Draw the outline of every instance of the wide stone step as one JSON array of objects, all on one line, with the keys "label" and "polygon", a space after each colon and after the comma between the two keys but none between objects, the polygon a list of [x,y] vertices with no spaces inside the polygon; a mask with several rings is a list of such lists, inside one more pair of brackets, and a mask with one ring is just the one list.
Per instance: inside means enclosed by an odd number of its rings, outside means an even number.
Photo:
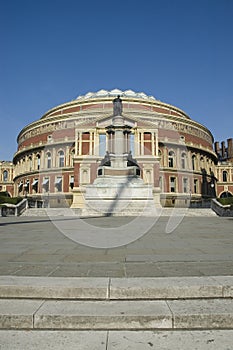
[{"label": "wide stone step", "polygon": [[[42,216],[40,217],[47,216],[51,217],[60,216],[83,216],[87,215],[87,210],[85,215],[85,210],[80,209],[62,208],[28,208],[23,212],[21,216],[26,216],[31,217],[38,216],[36,217]],[[157,216],[176,216],[199,217],[210,217],[217,216],[215,212],[211,209],[201,208],[197,209],[189,208],[156,208],[154,215]],[[103,216],[107,215],[107,211],[100,207],[96,210],[89,208],[88,211],[88,215],[93,216]],[[134,209],[134,202],[131,205],[131,216],[139,216],[142,214],[140,210],[139,212],[136,203]],[[124,216],[124,213],[120,213],[118,210],[118,216]],[[114,212],[110,215],[115,216]],[[144,214],[146,217],[146,212]]]},{"label": "wide stone step", "polygon": [[43,349],[58,350],[72,350],[76,349],[81,350],[144,350],[148,349],[171,350],[213,350],[232,349],[233,339],[233,330],[196,330],[192,331],[188,330],[144,331],[101,331],[53,330],[42,330],[38,333],[33,330],[0,330],[0,340],[1,350],[39,350]]},{"label": "wide stone step", "polygon": [[62,330],[149,330],[206,329],[233,329],[233,303],[232,299],[226,299],[158,300],[110,301],[99,301],[43,300],[15,299],[2,299],[0,302],[0,329],[7,329]]},{"label": "wide stone step", "polygon": [[21,216],[32,217],[44,217],[67,216],[72,216],[80,214],[81,212],[80,210],[78,211],[71,210],[70,208],[28,208],[23,212]]},{"label": "wide stone step", "polygon": [[233,276],[190,277],[132,278],[108,278],[100,277],[96,278],[78,277],[46,277],[12,276],[0,276],[0,298],[44,299],[97,300],[152,300],[210,298],[233,298]]}]

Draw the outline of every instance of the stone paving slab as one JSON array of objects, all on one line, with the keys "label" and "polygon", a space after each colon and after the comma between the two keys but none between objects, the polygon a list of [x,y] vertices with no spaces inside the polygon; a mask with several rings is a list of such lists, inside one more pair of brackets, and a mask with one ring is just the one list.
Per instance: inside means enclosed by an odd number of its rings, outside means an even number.
[{"label": "stone paving slab", "polygon": [[0,298],[30,298],[53,299],[108,299],[108,294],[109,278],[92,278],[48,277],[34,277],[0,276]]},{"label": "stone paving slab", "polygon": [[178,329],[182,328],[189,329],[202,329],[233,328],[233,299],[211,299],[207,300],[203,299],[201,300],[169,300],[168,304],[173,315],[173,327]]},{"label": "stone paving slab", "polygon": [[0,329],[12,329],[57,330],[126,330],[187,329],[233,329],[233,300],[231,299],[193,299],[187,300],[183,299],[175,300],[120,301],[56,301],[50,300],[44,301],[40,300],[10,299],[4,299],[0,300]]},{"label": "stone paving slab", "polygon": [[107,350],[147,350],[151,349],[162,350],[233,350],[233,330],[213,330],[207,331],[203,331],[156,331],[152,332],[148,331],[143,332],[139,331],[126,331],[118,332],[113,331],[109,332],[108,345]]},{"label": "stone paving slab", "polygon": [[34,316],[34,327],[38,329],[87,329],[96,330],[100,329],[104,330],[117,329],[163,329],[172,328],[172,315],[165,301],[139,301],[135,302],[131,301],[125,301],[123,302],[117,301],[51,301],[46,301]]},{"label": "stone paving slab", "polygon": [[[110,299],[160,299],[195,298],[214,298],[223,297],[223,286],[219,281],[212,277],[171,277],[167,278],[115,278],[111,279],[110,290]],[[224,282],[226,286],[233,285],[233,280],[225,278]]]},{"label": "stone paving slab", "polygon": [[0,330],[0,350],[39,350],[43,349],[48,350],[76,350],[74,349],[83,350],[106,350],[107,338],[107,331],[42,331],[38,332],[34,331],[8,331]]},{"label": "stone paving slab", "polygon": [[29,331],[0,330],[0,350],[39,350],[43,349],[50,350],[72,350],[76,349],[81,350],[146,350],[152,349],[165,350],[232,350],[233,338],[233,330],[214,330],[192,331],[101,331],[39,331],[41,332]]},{"label": "stone paving slab", "polygon": [[176,299],[199,298],[233,298],[233,276],[191,277],[183,277],[141,278],[105,278],[99,277],[95,278],[79,277],[50,277],[0,276],[0,298],[29,298],[52,299],[75,299],[110,300],[151,299]]},{"label": "stone paving slab", "polygon": [[[54,219],[43,217],[0,217],[0,254],[1,260],[0,275],[42,276],[79,277],[83,276],[90,277],[139,277],[198,276],[233,275],[233,249],[232,218],[208,217],[184,217],[171,233],[167,233],[167,227],[170,217],[161,216],[148,230],[144,229],[145,220],[143,221],[141,238],[123,246],[112,248],[96,248],[80,244],[66,237],[59,229],[58,224],[62,223],[64,227],[70,223],[74,224],[72,219],[64,217]],[[123,227],[129,224],[134,219],[123,217],[85,218],[87,235],[89,227],[98,228],[119,227],[120,234]],[[75,223],[77,231],[82,229],[78,222],[85,221],[75,219]]]},{"label": "stone paving slab", "polygon": [[229,297],[233,298],[233,276],[218,276],[214,278],[215,280],[216,281],[223,286],[223,296],[225,297]]},{"label": "stone paving slab", "polygon": [[43,301],[39,300],[18,300],[2,299],[0,302],[0,328],[2,329],[6,328],[7,329],[12,328],[17,329],[28,329],[33,328],[33,317],[36,312],[43,303]]}]

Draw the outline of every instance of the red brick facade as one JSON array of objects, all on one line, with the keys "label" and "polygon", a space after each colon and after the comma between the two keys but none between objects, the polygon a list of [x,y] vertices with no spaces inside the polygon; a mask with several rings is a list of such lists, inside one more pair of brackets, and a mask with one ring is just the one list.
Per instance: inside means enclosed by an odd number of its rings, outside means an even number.
[{"label": "red brick facade", "polygon": [[[78,99],[54,108],[46,113],[42,118],[27,126],[21,131],[18,137],[18,150],[14,157],[14,195],[24,195],[26,185],[29,184],[27,194],[35,197],[46,194],[52,196],[64,194],[72,197],[72,187],[78,188],[84,187],[95,180],[99,164],[104,155],[102,148],[108,149],[108,136],[105,128],[109,125],[107,120],[112,117],[113,111],[112,106],[113,94],[107,94],[102,96],[95,94],[79,97]],[[180,201],[181,206],[189,197],[196,201],[211,198],[214,194],[209,190],[214,183],[214,190],[220,193],[225,185],[216,185],[217,175],[217,156],[213,149],[213,136],[209,130],[193,120],[177,107],[158,101],[153,98],[130,92],[132,93],[122,93],[123,107],[123,115],[130,125],[131,139],[126,142],[131,142],[133,155],[138,161],[143,179],[150,182],[154,188],[160,187],[162,205],[168,205]],[[49,177],[49,188],[45,183]],[[39,184],[34,186],[37,179]],[[146,173],[150,177],[146,180]],[[227,189],[231,191],[231,186]]]}]

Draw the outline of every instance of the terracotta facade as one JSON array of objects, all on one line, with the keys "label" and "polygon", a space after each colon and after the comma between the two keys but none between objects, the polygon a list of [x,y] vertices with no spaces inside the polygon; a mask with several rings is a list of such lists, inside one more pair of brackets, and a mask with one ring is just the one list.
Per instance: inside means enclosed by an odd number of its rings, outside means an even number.
[{"label": "terracotta facade", "polygon": [[[14,156],[9,178],[14,188],[12,195],[28,196],[49,202],[51,206],[70,206],[72,202],[72,194],[73,188],[82,190],[87,185],[93,182],[97,175],[97,168],[109,147],[113,147],[114,137],[107,129],[110,125],[113,112],[112,101],[119,94],[123,102],[123,115],[129,127],[122,142],[127,142],[141,169],[141,175],[146,183],[150,183],[157,191],[160,187],[160,199],[162,205],[171,206],[176,205],[183,206],[190,200],[194,203],[202,202],[224,191],[226,184],[220,181],[223,168],[228,172],[228,179],[232,179],[233,174],[232,165],[228,166],[219,163],[219,157],[213,148],[213,136],[207,128],[191,119],[185,112],[176,107],[160,101],[143,93],[136,93],[130,90],[124,91],[115,89],[111,91],[100,90],[96,93],[89,93],[74,100],[56,107],[49,111],[38,120],[24,127],[18,135],[18,149]],[[233,193],[232,182],[228,187],[228,191]],[[227,149],[232,150],[231,143]]]}]

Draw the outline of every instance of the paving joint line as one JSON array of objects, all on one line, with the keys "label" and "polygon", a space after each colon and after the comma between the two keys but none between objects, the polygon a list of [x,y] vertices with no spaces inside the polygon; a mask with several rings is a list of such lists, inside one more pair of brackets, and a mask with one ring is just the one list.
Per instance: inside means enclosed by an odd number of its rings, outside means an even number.
[{"label": "paving joint line", "polygon": [[107,330],[106,339],[106,345],[105,349],[108,350],[109,338],[109,330]]},{"label": "paving joint line", "polygon": [[107,294],[107,300],[110,300],[111,284],[111,278],[108,279]]},{"label": "paving joint line", "polygon": [[49,277],[55,272],[58,270],[59,270],[60,266],[61,265],[57,266],[51,271],[47,274],[47,277]]},{"label": "paving joint line", "polygon": [[174,330],[175,320],[174,314],[169,304],[169,300],[165,300],[167,299],[164,300],[171,314],[172,318],[172,325],[171,329]]},{"label": "paving joint line", "polygon": [[32,329],[36,329],[35,324],[35,317],[37,313],[44,304],[45,304],[46,300],[42,300],[42,302],[38,308],[33,314],[32,321]]}]

